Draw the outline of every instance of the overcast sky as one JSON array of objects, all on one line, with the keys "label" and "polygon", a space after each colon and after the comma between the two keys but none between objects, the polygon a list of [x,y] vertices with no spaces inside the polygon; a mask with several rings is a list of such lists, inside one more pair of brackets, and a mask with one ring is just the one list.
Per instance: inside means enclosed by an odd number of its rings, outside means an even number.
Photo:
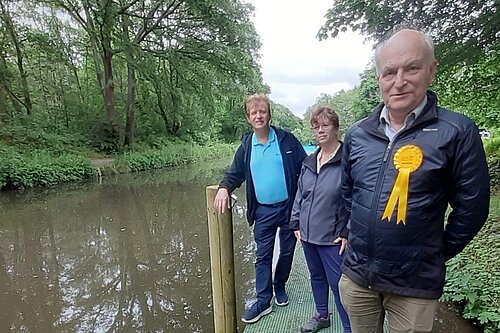
[{"label": "overcast sky", "polygon": [[332,94],[342,89],[350,89],[359,83],[359,75],[365,68],[373,54],[371,42],[364,42],[364,37],[353,33],[345,33],[334,39],[330,38],[320,42],[316,37],[318,30],[325,21],[324,16],[327,10],[332,4],[332,0],[245,0],[255,6],[255,16],[253,20],[262,43],[260,63],[265,83],[271,87],[271,99],[275,102],[279,103],[290,109],[294,114],[301,116],[310,105],[314,104],[316,98],[322,93]]}]

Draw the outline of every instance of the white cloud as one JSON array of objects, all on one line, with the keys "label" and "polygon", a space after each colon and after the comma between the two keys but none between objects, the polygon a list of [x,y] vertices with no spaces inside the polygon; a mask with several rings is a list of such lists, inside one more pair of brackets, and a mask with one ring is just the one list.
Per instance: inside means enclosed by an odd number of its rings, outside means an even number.
[{"label": "white cloud", "polygon": [[287,107],[294,113],[299,116],[303,114],[308,106],[312,105],[317,97],[322,93],[332,94],[342,89],[350,89],[359,82],[359,75],[369,62],[373,54],[371,42],[364,42],[364,37],[351,32],[342,34],[336,38],[320,42],[315,35],[325,20],[324,16],[327,10],[332,4],[332,0],[246,0],[255,6],[255,16],[253,20],[262,42],[261,55],[261,64],[264,80],[271,88],[271,97],[274,101]]}]

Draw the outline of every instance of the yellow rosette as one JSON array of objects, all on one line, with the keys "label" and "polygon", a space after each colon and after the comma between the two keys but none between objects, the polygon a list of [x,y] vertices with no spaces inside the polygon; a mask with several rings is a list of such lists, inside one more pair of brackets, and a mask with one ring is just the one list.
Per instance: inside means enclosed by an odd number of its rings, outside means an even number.
[{"label": "yellow rosette", "polygon": [[423,154],[420,148],[414,145],[405,145],[398,149],[394,156],[394,162],[395,168],[399,171],[385,209],[382,216],[382,220],[387,218],[390,222],[391,217],[397,203],[398,203],[396,224],[402,223],[405,224],[408,200],[409,177],[411,173],[419,168],[423,160]]}]

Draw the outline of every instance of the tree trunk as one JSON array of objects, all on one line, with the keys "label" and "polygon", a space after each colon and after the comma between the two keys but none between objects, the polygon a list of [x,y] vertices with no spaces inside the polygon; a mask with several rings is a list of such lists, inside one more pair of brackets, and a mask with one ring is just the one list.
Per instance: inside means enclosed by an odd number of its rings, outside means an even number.
[{"label": "tree trunk", "polygon": [[178,76],[174,69],[174,65],[169,62],[169,73],[170,87],[169,92],[171,105],[172,117],[169,128],[169,133],[176,136],[181,127],[181,122],[179,118],[178,113],[181,107],[181,98],[180,93],[178,89]]},{"label": "tree trunk", "polygon": [[5,26],[11,37],[16,52],[17,64],[21,79],[21,84],[23,93],[24,101],[23,105],[26,109],[27,114],[31,116],[32,110],[32,105],[29,90],[27,79],[27,74],[24,68],[24,57],[18,37],[15,31],[10,13],[6,10],[4,5],[2,1],[0,0],[0,6],[2,11],[2,15]]},{"label": "tree trunk", "polygon": [[4,54],[3,54],[0,49],[0,122],[5,122],[8,120],[7,103],[7,96],[8,92],[6,87],[7,83],[6,73],[5,72],[7,67],[6,60]]},{"label": "tree trunk", "polygon": [[107,142],[112,145],[111,150],[117,150],[119,145],[119,129],[116,117],[114,102],[114,82],[112,60],[114,54],[112,48],[112,29],[114,22],[114,18],[111,7],[113,2],[107,1],[104,8],[103,21],[101,28],[101,38],[102,56],[104,71],[104,80],[103,95],[106,118],[104,126],[106,138]]},{"label": "tree trunk", "polygon": [[133,64],[129,63],[127,65],[128,76],[127,97],[127,102],[125,134],[125,138],[124,145],[130,147],[133,143],[134,134],[135,114],[135,96],[136,82],[135,69]]},{"label": "tree trunk", "polygon": [[133,45],[131,43],[129,33],[129,19],[125,16],[122,21],[123,33],[123,39],[125,46],[125,50],[127,65],[127,94],[126,117],[126,121],[124,137],[124,145],[128,147],[132,146],[134,137],[135,115],[136,80],[135,66]]},{"label": "tree trunk", "polygon": [[[64,40],[62,34],[61,30],[57,26],[54,32],[57,36],[60,45],[64,48],[68,62],[67,65],[73,73],[75,81],[78,91],[78,98],[80,102],[82,102],[83,92],[78,72],[77,65],[75,64],[75,60],[70,47]],[[57,20],[57,17],[54,11],[52,11],[53,20]]]},{"label": "tree trunk", "polygon": [[167,132],[169,132],[169,123],[167,113],[164,106],[162,94],[160,84],[156,82],[153,82],[153,84],[157,99],[157,104],[158,108],[157,112],[160,116],[162,119],[164,123],[164,127]]},{"label": "tree trunk", "polygon": [[91,44],[92,53],[92,57],[94,62],[96,74],[96,79],[99,87],[102,93],[104,84],[103,81],[103,66],[101,57],[99,55],[99,44],[98,39],[96,35],[96,28],[93,22],[93,17],[90,12],[87,2],[84,2],[83,7],[85,12],[86,20],[81,22],[82,25],[88,33]]},{"label": "tree trunk", "polygon": [[9,117],[8,116],[6,104],[7,98],[7,92],[5,88],[5,86],[3,82],[0,82],[0,122],[1,122],[5,123]]},{"label": "tree trunk", "polygon": [[103,94],[105,107],[106,117],[107,121],[111,123],[115,123],[114,95],[114,83],[112,63],[112,58],[113,54],[111,48],[111,39],[107,37],[102,40],[103,53],[104,75],[105,83],[103,89]]}]

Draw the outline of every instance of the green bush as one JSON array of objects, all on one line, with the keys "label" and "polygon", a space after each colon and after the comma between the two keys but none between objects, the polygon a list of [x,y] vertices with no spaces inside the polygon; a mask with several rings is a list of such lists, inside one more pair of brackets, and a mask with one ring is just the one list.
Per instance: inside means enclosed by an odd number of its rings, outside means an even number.
[{"label": "green bush", "polygon": [[26,154],[22,154],[12,149],[3,149],[0,158],[0,189],[9,188],[26,188],[30,187],[51,185],[64,182],[73,181],[90,178],[94,175],[94,170],[87,159],[79,156],[63,154],[57,156],[48,151],[40,150]]},{"label": "green bush", "polygon": [[75,133],[58,134],[46,131],[42,128],[37,127],[35,123],[32,127],[16,126],[0,126],[0,145],[12,147],[19,151],[48,150],[55,153],[79,154],[88,152],[88,148],[83,146],[87,139]]},{"label": "green bush", "polygon": [[459,302],[464,305],[463,316],[470,319],[474,318],[484,325],[486,333],[500,332],[500,283],[500,262],[498,259],[500,256],[500,221],[498,217],[498,213],[494,213],[495,217],[490,218],[481,231],[462,253],[448,262],[447,283],[445,287],[445,293],[442,297],[446,300]]},{"label": "green bush", "polygon": [[497,190],[500,186],[500,137],[495,137],[492,139],[484,141],[484,146],[487,157],[489,169],[491,186],[492,186],[493,190]]},{"label": "green bush", "polygon": [[492,189],[496,192],[498,192],[500,185],[500,154],[495,154],[497,155],[489,155],[488,158],[488,162],[490,178],[490,182]]},{"label": "green bush", "polygon": [[497,156],[500,152],[500,137],[494,137],[494,138],[487,140],[483,140],[483,143],[485,151],[488,156],[491,155],[496,154]]},{"label": "green bush", "polygon": [[131,171],[138,171],[156,169],[201,161],[223,156],[228,156],[234,152],[235,146],[228,144],[219,144],[211,146],[201,146],[193,144],[169,144],[159,149],[150,149],[143,151],[130,152],[123,155],[126,164]]}]

